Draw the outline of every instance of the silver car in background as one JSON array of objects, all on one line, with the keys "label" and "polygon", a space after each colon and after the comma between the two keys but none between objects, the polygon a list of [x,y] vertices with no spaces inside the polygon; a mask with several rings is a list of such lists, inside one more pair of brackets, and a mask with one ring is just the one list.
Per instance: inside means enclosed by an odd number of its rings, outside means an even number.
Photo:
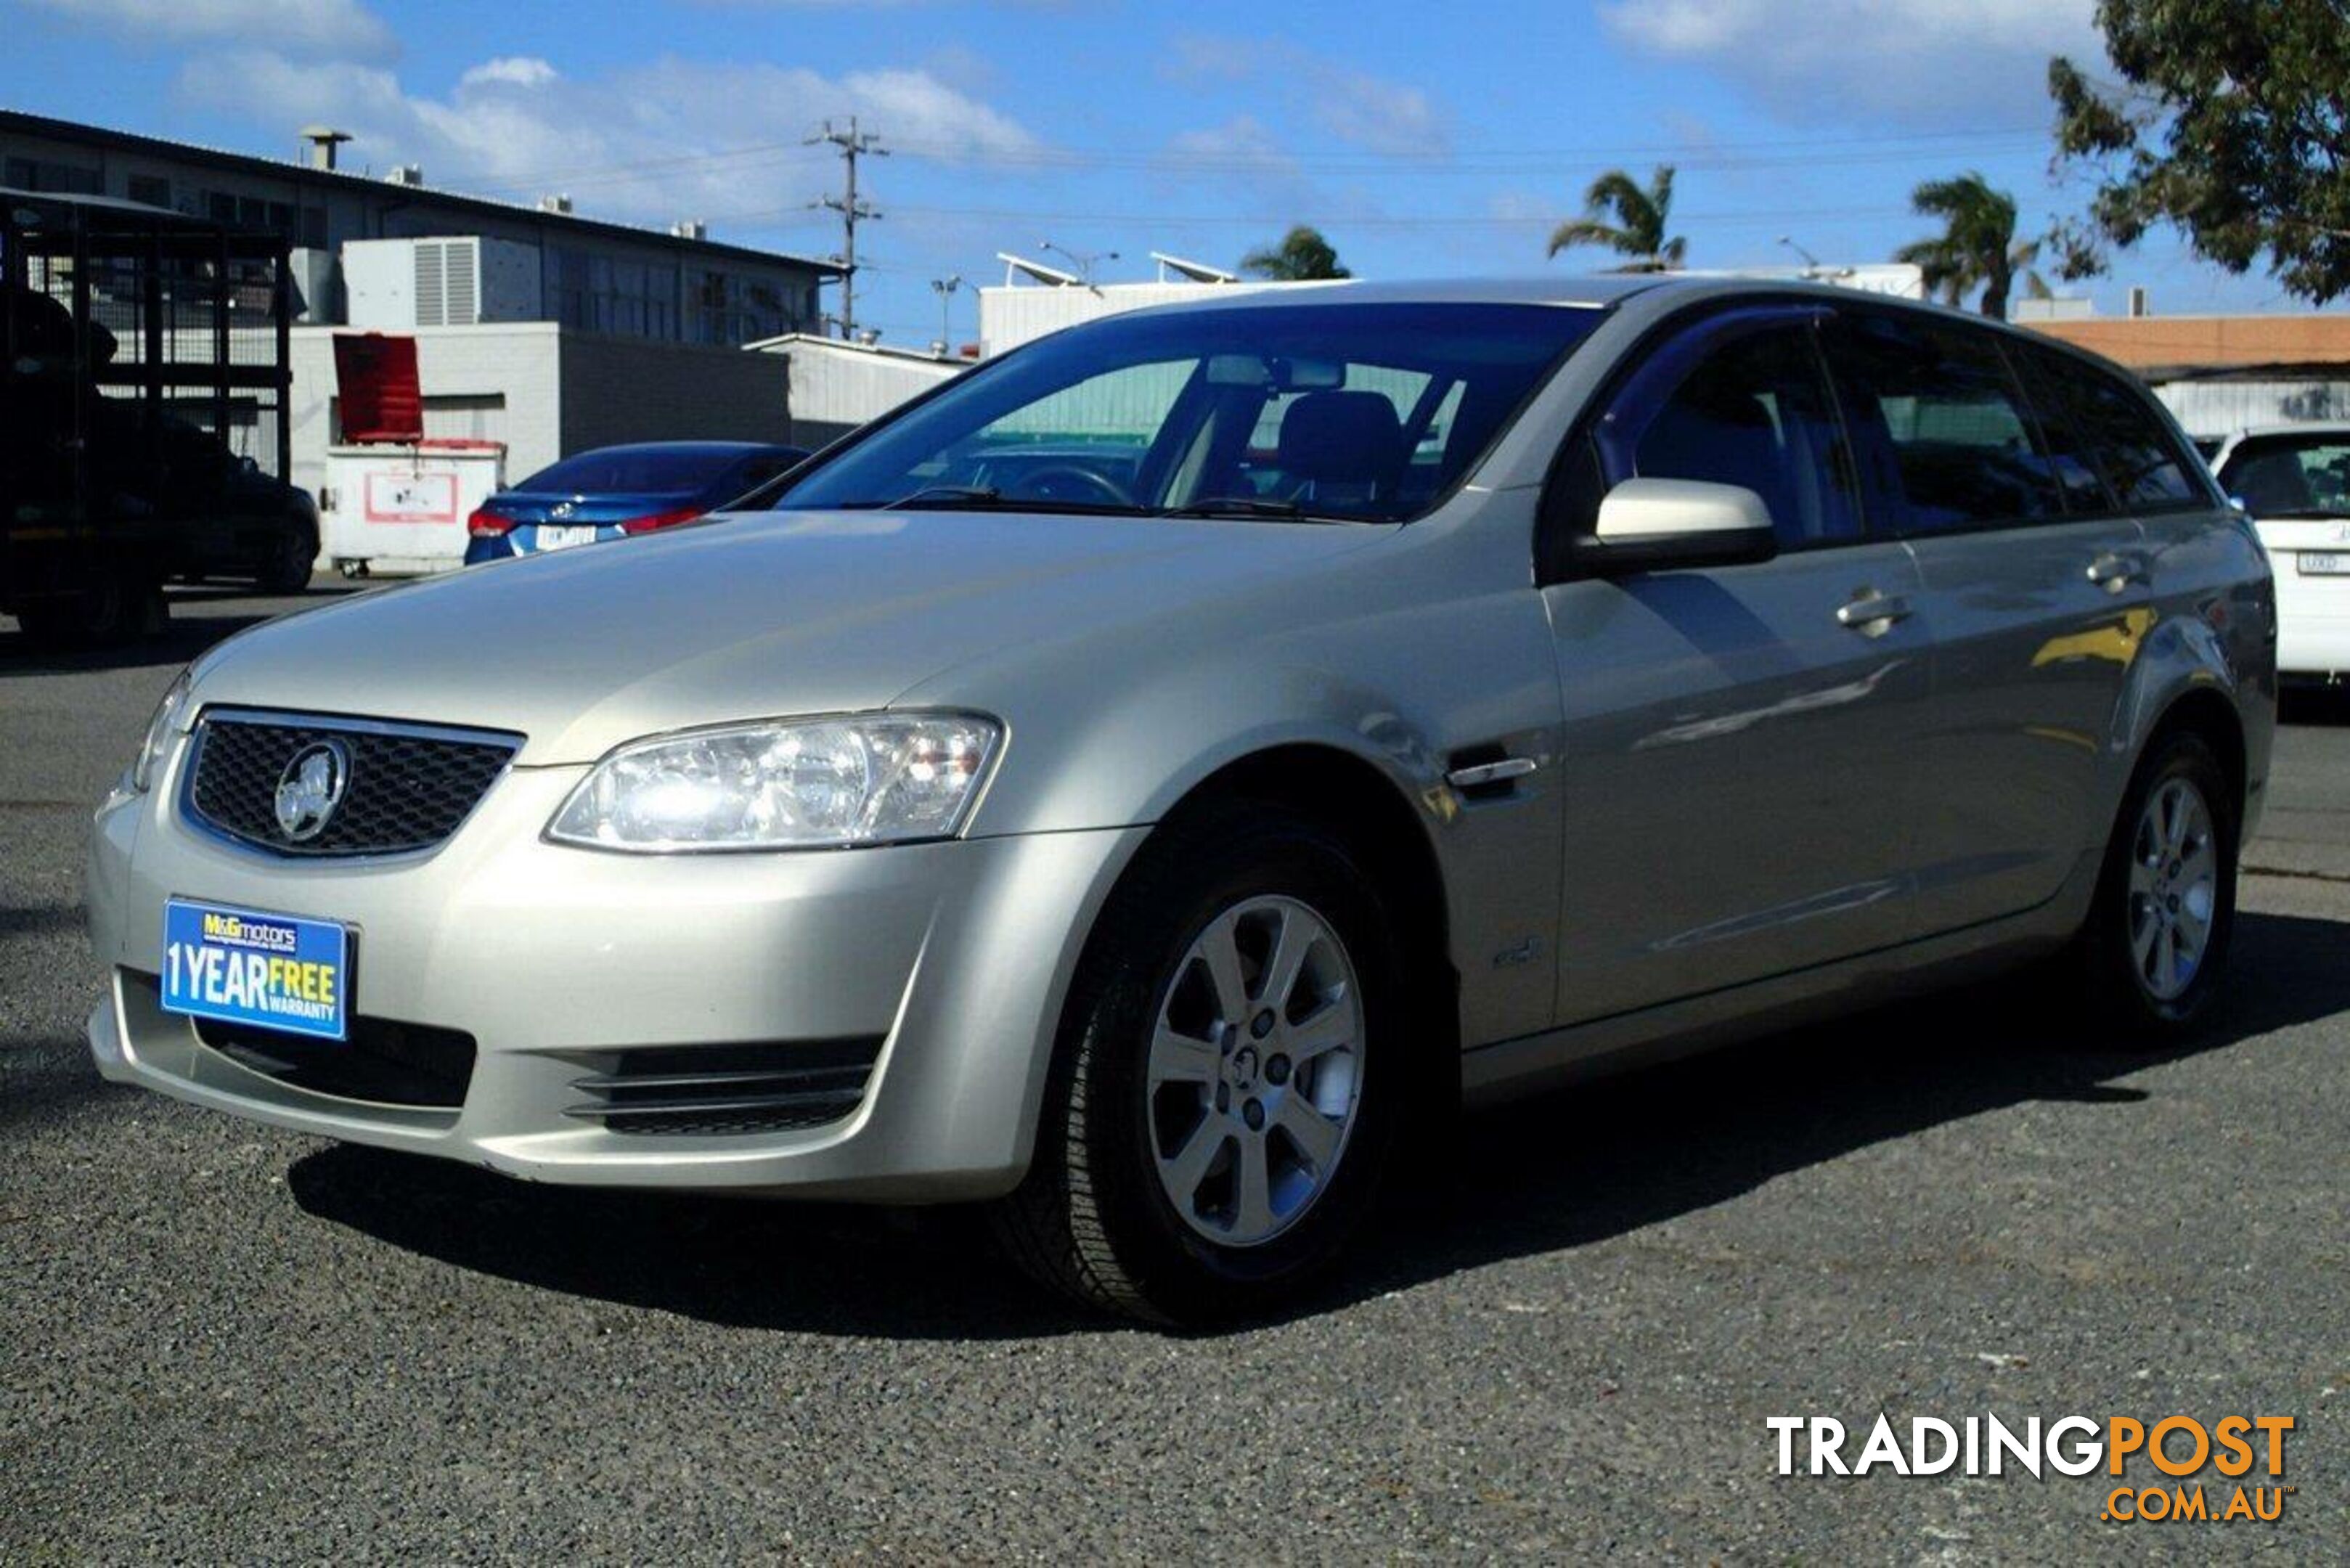
[{"label": "silver car in background", "polygon": [[1368,1215],[1383,1168],[1454,1106],[1729,1039],[1999,966],[2037,961],[2105,1035],[2175,1032],[2210,1003],[2229,947],[2238,846],[2261,807],[2274,714],[2272,586],[2259,545],[2159,407],[2106,363],[1973,317],[1824,289],[1648,277],[1498,286],[1290,289],[1097,321],[994,359],[839,445],[723,523],[352,597],[234,637],[191,667],[97,820],[88,889],[93,940],[113,979],[88,1036],[108,1077],[309,1133],[462,1159],[538,1181],[912,1201],[988,1200],[1023,1262],[1090,1303],[1167,1321],[1254,1313],[1327,1263]]}]

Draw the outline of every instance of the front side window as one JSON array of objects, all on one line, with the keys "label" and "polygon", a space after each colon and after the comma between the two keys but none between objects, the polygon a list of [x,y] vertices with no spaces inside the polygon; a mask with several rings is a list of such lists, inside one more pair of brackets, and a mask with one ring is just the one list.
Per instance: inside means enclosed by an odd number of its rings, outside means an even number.
[{"label": "front side window", "polygon": [[1669,349],[1658,360],[1658,375],[1636,379],[1601,421],[1596,434],[1608,483],[1633,477],[1690,480],[1739,486],[1759,493],[1770,510],[1781,548],[1793,549],[1857,537],[1863,532],[1851,470],[1808,325],[1788,324],[1731,337],[1686,367]]},{"label": "front side window", "polygon": [[983,366],[789,483],[775,504],[788,510],[908,506],[1172,513],[1398,522],[1424,512],[1463,475],[1555,365],[1590,333],[1600,313],[1577,307],[1511,304],[1333,304],[1247,306],[1114,317],[1047,338]]},{"label": "front side window", "polygon": [[2255,518],[2270,519],[2350,517],[2350,432],[2249,437],[2231,452],[2220,475],[2222,487]]},{"label": "front side window", "polygon": [[2063,514],[2058,471],[1995,344],[1981,334],[1934,322],[1857,312],[1842,319],[1827,343],[1856,440],[1887,453],[1889,470],[1879,481],[1899,510],[1896,531],[1913,535],[2031,523]]}]

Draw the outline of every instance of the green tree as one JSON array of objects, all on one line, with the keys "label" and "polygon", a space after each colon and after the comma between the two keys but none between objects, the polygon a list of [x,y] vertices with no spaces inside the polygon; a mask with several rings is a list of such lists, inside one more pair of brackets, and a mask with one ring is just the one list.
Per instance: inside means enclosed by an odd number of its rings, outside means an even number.
[{"label": "green tree", "polygon": [[1550,237],[1548,254],[1554,257],[1566,248],[1582,245],[1603,245],[1630,259],[1617,270],[1630,272],[1662,272],[1680,267],[1686,255],[1686,239],[1668,236],[1675,170],[1668,164],[1656,169],[1651,184],[1644,187],[1624,170],[1610,171],[1595,181],[1585,195],[1585,217],[1561,223]]},{"label": "green tree", "polygon": [[1276,246],[1256,248],[1242,259],[1241,269],[1266,279],[1286,282],[1350,279],[1352,273],[1339,263],[1337,254],[1324,235],[1314,226],[1301,224],[1292,227]]},{"label": "green tree", "polygon": [[2101,0],[2096,14],[2119,82],[2099,82],[2066,57],[2052,61],[2048,78],[2058,113],[2059,161],[2091,170],[2097,182],[2086,223],[2062,234],[2063,269],[2068,277],[2102,270],[2105,245],[2128,246],[2157,224],[2175,226],[2199,254],[2241,274],[2260,261],[2290,291],[2322,305],[2350,292],[2350,11],[2341,0]]},{"label": "green tree", "polygon": [[1942,221],[1942,234],[1902,246],[1893,259],[1920,266],[1926,288],[1957,307],[1980,287],[1983,315],[2004,319],[2019,275],[2036,297],[2047,291],[2033,266],[2039,257],[2040,241],[2016,239],[2017,206],[2012,194],[1992,187],[1979,171],[1956,177],[1925,182],[1914,188],[1910,201],[1917,213]]}]

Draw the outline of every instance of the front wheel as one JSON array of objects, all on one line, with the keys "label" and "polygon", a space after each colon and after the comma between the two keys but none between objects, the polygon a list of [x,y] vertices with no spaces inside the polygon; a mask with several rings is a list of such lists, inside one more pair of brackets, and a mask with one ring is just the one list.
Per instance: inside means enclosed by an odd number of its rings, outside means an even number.
[{"label": "front wheel", "polygon": [[2079,942],[2079,960],[2095,1017],[2136,1041],[2157,1041],[2186,1031],[2208,1011],[2220,989],[2233,926],[2238,867],[2238,815],[2226,773],[2207,742],[2184,731],[2158,742],[2139,765],[2108,848],[2093,909]]},{"label": "front wheel", "polygon": [[1343,840],[1306,819],[1265,812],[1229,814],[1160,832],[1115,893],[1079,965],[1030,1176],[998,1209],[999,1232],[1029,1272],[1093,1304],[1159,1322],[1201,1322],[1260,1314],[1325,1269],[1364,1220],[1409,1096],[1403,972],[1380,894]]},{"label": "front wheel", "polygon": [[293,595],[306,591],[312,578],[318,552],[318,538],[307,525],[296,524],[288,528],[275,544],[256,576],[257,587],[265,593],[275,596]]}]

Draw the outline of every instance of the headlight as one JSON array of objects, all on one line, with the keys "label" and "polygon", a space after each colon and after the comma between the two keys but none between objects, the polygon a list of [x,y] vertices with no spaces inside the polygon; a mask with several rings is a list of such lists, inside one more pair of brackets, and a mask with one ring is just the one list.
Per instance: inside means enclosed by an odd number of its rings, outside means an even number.
[{"label": "headlight", "polygon": [[836,847],[949,837],[961,829],[1002,733],[996,721],[966,714],[878,714],[867,716],[772,722],[687,732],[634,742],[606,757],[577,788],[549,825],[548,837],[566,843],[640,852]]},{"label": "headlight", "polygon": [[191,685],[189,673],[184,669],[166,691],[154,712],[130,771],[130,786],[140,793],[149,789],[171,743],[179,717],[188,697]]}]

